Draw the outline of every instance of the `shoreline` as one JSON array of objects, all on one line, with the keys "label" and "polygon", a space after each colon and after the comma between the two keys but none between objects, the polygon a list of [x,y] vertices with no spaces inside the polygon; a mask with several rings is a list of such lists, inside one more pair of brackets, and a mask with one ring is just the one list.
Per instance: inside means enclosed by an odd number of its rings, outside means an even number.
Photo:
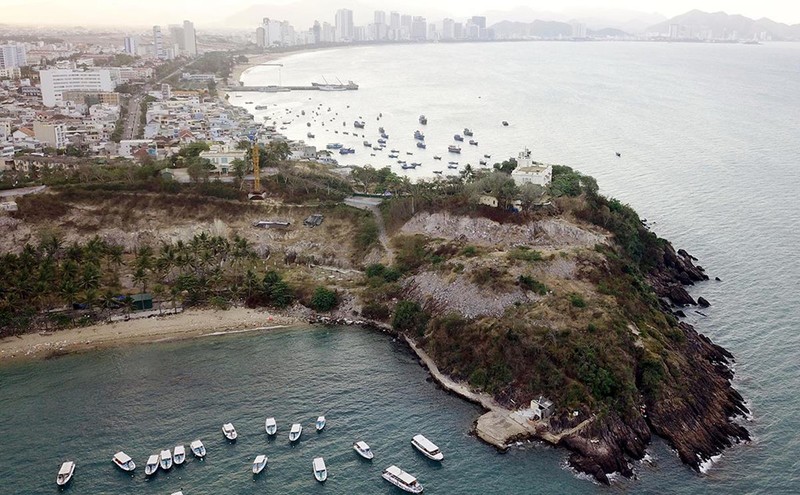
[{"label": "shoreline", "polygon": [[50,332],[31,333],[0,339],[0,366],[10,363],[43,359],[65,355],[138,344],[157,343],[195,339],[205,337],[289,328],[307,324],[302,318],[239,307],[226,310],[189,310],[176,315],[169,315],[144,319],[115,322]]}]

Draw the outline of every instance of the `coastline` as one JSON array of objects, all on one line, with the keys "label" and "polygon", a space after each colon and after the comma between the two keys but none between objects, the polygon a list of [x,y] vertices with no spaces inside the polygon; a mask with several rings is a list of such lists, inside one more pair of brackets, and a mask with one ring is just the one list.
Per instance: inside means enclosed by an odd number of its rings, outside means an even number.
[{"label": "coastline", "polygon": [[135,344],[153,343],[193,339],[203,337],[291,327],[307,323],[300,318],[244,308],[232,308],[227,310],[190,310],[179,314],[136,320],[123,321],[52,332],[43,332],[7,337],[0,340],[0,365],[15,362],[47,358],[70,354]]}]

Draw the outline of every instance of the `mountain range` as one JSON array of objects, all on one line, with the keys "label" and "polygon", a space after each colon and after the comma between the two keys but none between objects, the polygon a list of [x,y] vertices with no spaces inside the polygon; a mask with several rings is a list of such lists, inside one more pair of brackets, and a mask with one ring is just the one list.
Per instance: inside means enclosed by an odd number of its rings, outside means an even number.
[{"label": "mountain range", "polygon": [[678,25],[696,31],[711,31],[713,37],[722,38],[735,33],[739,39],[749,39],[766,31],[774,40],[800,40],[800,24],[790,25],[776,22],[766,18],[756,20],[740,15],[730,15],[724,12],[709,13],[698,10],[693,10],[649,27],[646,32],[655,32],[668,34],[670,25]]}]

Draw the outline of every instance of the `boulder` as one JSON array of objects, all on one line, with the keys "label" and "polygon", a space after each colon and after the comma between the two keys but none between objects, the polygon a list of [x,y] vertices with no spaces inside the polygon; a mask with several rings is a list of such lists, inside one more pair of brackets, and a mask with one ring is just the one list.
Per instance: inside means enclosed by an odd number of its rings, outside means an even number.
[{"label": "boulder", "polygon": [[704,298],[703,297],[699,297],[697,300],[697,304],[701,307],[705,308],[710,306],[710,303]]}]

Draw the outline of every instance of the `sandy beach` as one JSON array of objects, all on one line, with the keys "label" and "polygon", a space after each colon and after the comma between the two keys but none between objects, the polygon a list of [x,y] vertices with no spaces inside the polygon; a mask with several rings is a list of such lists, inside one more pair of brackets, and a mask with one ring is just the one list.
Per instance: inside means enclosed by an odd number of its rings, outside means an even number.
[{"label": "sandy beach", "polygon": [[86,327],[45,333],[36,333],[4,338],[0,342],[0,364],[20,360],[43,358],[64,354],[73,353],[125,345],[189,339],[212,335],[281,328],[303,324],[301,319],[245,308],[233,308],[228,310],[190,310],[177,315],[173,315],[95,325]]}]

